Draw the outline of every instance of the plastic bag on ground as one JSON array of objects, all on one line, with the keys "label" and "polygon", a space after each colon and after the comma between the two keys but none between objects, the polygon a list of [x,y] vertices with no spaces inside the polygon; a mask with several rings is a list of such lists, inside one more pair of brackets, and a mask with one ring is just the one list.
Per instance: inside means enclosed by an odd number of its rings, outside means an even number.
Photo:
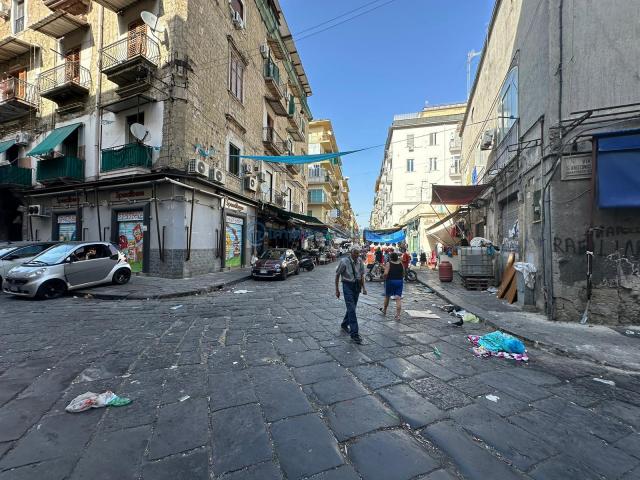
[{"label": "plastic bag on ground", "polygon": [[465,313],[463,317],[462,317],[464,322],[471,323],[479,323],[480,321],[480,319],[475,315],[471,313]]},{"label": "plastic bag on ground", "polygon": [[104,393],[98,394],[91,392],[87,392],[74,398],[64,410],[70,413],[77,413],[85,411],[91,408],[100,408],[108,406],[123,406],[131,403],[130,399],[118,396],[111,391],[105,391]]},{"label": "plastic bag on ground", "polygon": [[533,264],[522,262],[517,262],[513,264],[514,269],[524,274],[525,285],[530,289],[535,289],[535,278],[536,268]]},{"label": "plastic bag on ground", "polygon": [[500,331],[494,331],[494,332],[484,335],[479,339],[478,344],[488,350],[494,352],[504,352],[516,354],[521,354],[525,353],[525,345],[518,339]]}]

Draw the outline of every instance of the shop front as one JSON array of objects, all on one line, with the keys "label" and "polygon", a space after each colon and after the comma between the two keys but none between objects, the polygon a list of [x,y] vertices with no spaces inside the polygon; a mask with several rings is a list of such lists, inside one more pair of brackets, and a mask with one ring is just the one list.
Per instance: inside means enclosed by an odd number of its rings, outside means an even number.
[{"label": "shop front", "polygon": [[82,240],[81,231],[82,227],[81,210],[73,210],[75,211],[57,212],[53,213],[52,240],[56,240],[61,242]]},{"label": "shop front", "polygon": [[148,271],[148,259],[149,241],[147,229],[149,222],[148,207],[140,209],[120,208],[112,208],[112,225],[111,230],[112,234],[111,239],[125,255],[133,273],[145,272]]}]

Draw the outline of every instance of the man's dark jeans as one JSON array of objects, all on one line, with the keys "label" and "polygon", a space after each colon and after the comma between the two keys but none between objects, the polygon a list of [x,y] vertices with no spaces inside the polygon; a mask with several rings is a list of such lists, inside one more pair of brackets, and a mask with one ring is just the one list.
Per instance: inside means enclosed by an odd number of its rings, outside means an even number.
[{"label": "man's dark jeans", "polygon": [[358,282],[347,282],[343,281],[342,283],[344,300],[345,300],[347,310],[342,325],[343,327],[348,326],[351,336],[354,336],[358,334],[358,324],[356,314],[356,308],[360,291],[360,286]]}]

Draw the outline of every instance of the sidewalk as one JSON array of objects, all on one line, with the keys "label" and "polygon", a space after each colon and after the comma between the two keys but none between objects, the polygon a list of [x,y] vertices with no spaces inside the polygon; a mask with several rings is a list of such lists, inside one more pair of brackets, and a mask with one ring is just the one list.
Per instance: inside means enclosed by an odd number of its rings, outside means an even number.
[{"label": "sidewalk", "polygon": [[547,320],[546,316],[540,313],[523,311],[516,305],[511,305],[486,291],[469,291],[462,286],[458,275],[454,273],[454,283],[440,283],[437,271],[416,269],[419,282],[433,289],[436,295],[478,316],[489,325],[518,337],[540,348],[573,358],[584,359],[607,366],[640,373],[640,326],[630,326],[621,330],[634,332],[634,335],[627,336],[611,327],[600,325],[582,325],[577,322],[554,322]]},{"label": "sidewalk", "polygon": [[106,285],[74,291],[73,295],[90,295],[94,298],[108,300],[139,300],[173,298],[206,293],[226,287],[250,278],[250,268],[213,273],[185,279],[174,279],[146,276],[133,275],[127,285]]}]

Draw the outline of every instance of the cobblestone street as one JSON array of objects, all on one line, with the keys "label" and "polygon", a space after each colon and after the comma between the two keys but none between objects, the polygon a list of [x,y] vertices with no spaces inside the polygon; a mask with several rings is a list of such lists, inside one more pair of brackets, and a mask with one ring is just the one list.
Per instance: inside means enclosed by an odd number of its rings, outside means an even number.
[{"label": "cobblestone street", "polygon": [[[458,328],[448,324],[453,318],[432,305],[443,302],[418,284],[406,287],[405,308],[435,311],[440,319],[411,318],[404,313],[400,323],[380,315],[382,285],[369,283],[369,296],[362,296],[358,309],[363,345],[357,346],[339,329],[345,303],[333,296],[334,263],[283,281],[244,281],[225,291],[168,300],[134,300],[112,301],[70,296],[52,301],[24,301],[0,295],[0,479],[191,479],[260,480],[283,479],[345,480],[472,479],[639,479],[640,473],[640,382],[636,376],[530,348],[528,366],[501,359],[476,359],[465,336],[489,332],[483,324]],[[74,396],[89,391],[98,393],[108,389],[133,400],[129,406],[95,409],[75,415],[63,410]]]}]

